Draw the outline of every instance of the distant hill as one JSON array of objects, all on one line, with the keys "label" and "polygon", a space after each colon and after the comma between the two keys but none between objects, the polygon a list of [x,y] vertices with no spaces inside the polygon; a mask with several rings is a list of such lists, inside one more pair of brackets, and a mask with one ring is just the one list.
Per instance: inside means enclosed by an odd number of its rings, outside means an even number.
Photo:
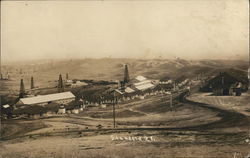
[{"label": "distant hill", "polygon": [[124,71],[124,64],[128,65],[130,77],[132,78],[138,75],[142,75],[148,78],[153,79],[171,78],[175,79],[181,76],[186,76],[191,78],[202,72],[212,72],[220,69],[227,68],[234,68],[243,69],[247,68],[248,63],[245,61],[221,60],[195,60],[173,59],[123,59],[105,58],[100,59],[85,59],[54,60],[50,60],[35,62],[24,63],[5,65],[2,69],[3,75],[10,75],[10,81],[0,81],[2,82],[6,82],[5,84],[1,83],[2,86],[4,86],[13,91],[18,91],[20,79],[24,78],[25,88],[29,90],[30,84],[30,77],[34,76],[35,86],[41,87],[52,86],[56,86],[59,74],[62,74],[64,80],[67,72],[70,79],[82,79],[105,80],[109,81],[122,80]]}]

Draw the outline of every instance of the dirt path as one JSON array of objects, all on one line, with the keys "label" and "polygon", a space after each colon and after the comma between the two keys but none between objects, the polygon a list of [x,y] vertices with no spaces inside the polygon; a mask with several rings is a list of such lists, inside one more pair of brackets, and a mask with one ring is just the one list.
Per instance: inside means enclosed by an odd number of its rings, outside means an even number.
[{"label": "dirt path", "polygon": [[[144,126],[126,126],[114,129],[110,128],[95,128],[91,129],[79,128],[63,129],[64,126],[76,126],[71,124],[78,124],[84,127],[85,123],[90,124],[103,122],[107,123],[112,122],[111,119],[99,119],[87,117],[78,117],[76,114],[69,117],[61,117],[47,119],[51,124],[50,130],[57,126],[63,130],[53,130],[49,131],[44,128],[39,131],[16,137],[18,139],[12,139],[0,143],[0,156],[13,158],[22,157],[32,157],[36,158],[45,157],[53,157],[57,158],[66,157],[117,157],[121,158],[130,157],[157,157],[162,158],[168,155],[174,158],[187,157],[191,158],[196,157],[201,157],[208,158],[212,157],[223,158],[232,158],[235,152],[241,152],[239,158],[244,158],[249,152],[250,144],[246,144],[244,140],[249,137],[246,131],[240,131],[228,130],[229,128],[242,127],[249,127],[249,120],[247,116],[236,112],[211,106],[206,104],[198,103],[188,100],[182,95],[178,101],[179,106],[177,107],[176,112],[183,107],[195,107],[195,109],[202,109],[202,113],[198,110],[198,115],[189,116],[191,124],[187,126],[178,127]],[[143,142],[116,141],[112,141],[110,135],[127,136],[153,136],[156,140],[156,142],[147,143]],[[205,120],[209,113],[211,117],[218,117],[219,119],[203,124],[197,124],[197,119]],[[189,121],[183,118],[178,120],[168,120],[174,123]],[[161,113],[158,115],[167,115],[170,113]],[[184,112],[183,114],[189,115],[189,112]],[[141,118],[152,116],[145,115]]]},{"label": "dirt path", "polygon": [[189,129],[201,130],[214,129],[221,128],[240,127],[245,126],[249,128],[250,124],[250,120],[248,116],[245,115],[235,111],[232,111],[217,107],[202,103],[195,102],[188,100],[183,96],[180,96],[184,99],[181,101],[185,104],[189,104],[194,106],[198,106],[204,108],[211,109],[209,110],[215,111],[219,113],[218,115],[221,119],[215,122],[213,122],[208,124],[197,126],[187,128]]},{"label": "dirt path", "polygon": [[[238,113],[234,111],[230,111],[211,106],[207,105],[208,104],[199,103],[188,100],[185,98],[185,94],[182,94],[179,99],[179,103],[185,105],[196,107],[198,107],[212,111],[217,114],[217,115],[220,119],[206,123],[198,124],[194,122],[192,126],[173,127],[147,126],[141,126],[139,127],[131,125],[126,127],[124,126],[120,128],[115,129],[109,128],[101,128],[103,129],[94,128],[89,129],[81,128],[63,129],[64,124],[67,123],[70,123],[70,120],[66,121],[61,120],[65,123],[59,126],[63,130],[59,130],[61,131],[54,130],[52,126],[50,126],[50,130],[42,130],[36,132],[23,135],[24,137],[29,136],[38,136],[38,135],[42,136],[45,134],[39,132],[46,131],[46,135],[52,135],[56,134],[60,135],[64,133],[64,132],[68,134],[70,133],[83,132],[103,132],[116,133],[122,131],[141,131],[168,130],[170,131],[177,130],[186,131],[184,130],[200,131],[217,129],[226,128],[245,127],[249,127],[250,122],[248,117],[242,114]],[[83,117],[71,116],[68,118],[75,119],[84,120],[85,123],[92,124],[96,124],[91,127],[93,127],[100,123],[108,124],[109,123],[113,121],[110,119],[93,119],[89,117]],[[193,118],[189,118],[190,122],[195,121],[196,117]],[[83,123],[72,122],[72,124],[76,124],[83,125]],[[59,119],[58,121],[54,120],[51,122],[59,122],[61,121]],[[177,123],[179,121],[177,120],[171,120]],[[147,113],[144,113],[148,115],[146,115],[141,118],[149,116]],[[186,121],[189,119],[185,119],[182,121]],[[17,135],[18,138],[21,135]],[[50,123],[51,121],[52,120],[48,120]],[[15,137],[13,135],[11,138]],[[135,110],[139,112],[141,111]],[[132,107],[131,110],[133,111]],[[181,120],[180,118],[179,123]]]}]

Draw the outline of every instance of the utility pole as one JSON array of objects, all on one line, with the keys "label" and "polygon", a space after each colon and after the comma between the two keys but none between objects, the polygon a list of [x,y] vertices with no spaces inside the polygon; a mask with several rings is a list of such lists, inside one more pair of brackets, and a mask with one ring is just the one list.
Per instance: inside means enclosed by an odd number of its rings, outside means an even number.
[{"label": "utility pole", "polygon": [[[2,136],[1,137],[2,130],[1,132],[2,129],[1,124],[2,126],[1,122],[2,124],[2,96],[0,94],[0,139]],[[1,64],[0,66],[1,68]],[[0,58],[0,60],[1,60],[1,59]]]},{"label": "utility pole", "polygon": [[173,97],[171,92],[170,94],[170,108],[172,108],[173,104]]},{"label": "utility pole", "polygon": [[162,86],[160,86],[161,88],[161,93],[163,99],[163,90]]},{"label": "utility pole", "polygon": [[250,49],[249,51],[249,62],[248,75],[248,83],[249,81],[248,89],[250,92]]},{"label": "utility pole", "polygon": [[115,128],[116,123],[115,116],[115,107],[116,101],[117,103],[115,96],[115,92],[113,95],[114,99],[113,100],[113,127],[115,130],[116,126]]},{"label": "utility pole", "polygon": [[174,80],[174,92],[176,89],[176,85]]},{"label": "utility pole", "polygon": [[[1,132],[2,128],[1,125],[2,121],[1,123],[2,115],[2,110],[1,112],[2,108],[2,95],[0,95],[0,137],[2,137],[1,134],[2,130]],[[0,74],[2,74],[1,66],[3,65],[1,65],[2,61],[1,63],[2,58],[1,54],[3,54],[1,52],[2,48],[0,44]],[[2,42],[2,38],[1,40],[2,37],[0,35],[0,42],[1,43],[3,43]],[[1,21],[0,23],[0,31],[1,29]],[[1,6],[0,7],[0,14],[1,12]],[[1,5],[1,1],[0,4]]]},{"label": "utility pole", "polygon": [[250,92],[250,65],[249,63],[248,74],[248,83],[249,81],[248,89]]}]

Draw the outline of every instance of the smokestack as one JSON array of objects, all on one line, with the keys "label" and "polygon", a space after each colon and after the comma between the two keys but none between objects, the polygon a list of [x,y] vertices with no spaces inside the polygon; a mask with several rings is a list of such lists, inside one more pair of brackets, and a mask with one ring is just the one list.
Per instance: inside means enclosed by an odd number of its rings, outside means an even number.
[{"label": "smokestack", "polygon": [[23,79],[21,79],[20,85],[20,89],[19,98],[24,98],[25,94],[25,89]]},{"label": "smokestack", "polygon": [[124,83],[129,83],[130,79],[129,76],[128,67],[129,66],[125,65],[124,78]]}]

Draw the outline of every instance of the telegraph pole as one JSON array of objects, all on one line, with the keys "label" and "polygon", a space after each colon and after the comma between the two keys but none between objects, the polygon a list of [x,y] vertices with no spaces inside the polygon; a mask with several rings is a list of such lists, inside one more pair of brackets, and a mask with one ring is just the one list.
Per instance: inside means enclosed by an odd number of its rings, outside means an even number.
[{"label": "telegraph pole", "polygon": [[173,104],[172,92],[170,95],[170,108],[172,108]]},{"label": "telegraph pole", "polygon": [[115,129],[116,122],[115,117],[115,106],[116,102],[115,93],[113,95],[114,99],[113,100],[113,128]]},{"label": "telegraph pole", "polygon": [[248,90],[250,93],[250,47],[249,50],[249,62],[248,75],[248,79],[249,85],[248,86]]},{"label": "telegraph pole", "polygon": [[248,89],[250,92],[250,65],[249,63],[248,74],[248,83],[249,81]]},{"label": "telegraph pole", "polygon": [[[0,140],[2,137],[1,133],[2,131],[2,96],[0,93]],[[2,44],[1,46],[2,40],[2,36],[0,36],[0,74],[2,74],[2,50],[1,52],[2,48]],[[1,27],[2,29],[1,23],[2,19],[1,17],[2,13],[1,15],[2,11],[2,8],[1,10],[2,6],[2,2],[0,0],[0,30],[2,30]]]}]

